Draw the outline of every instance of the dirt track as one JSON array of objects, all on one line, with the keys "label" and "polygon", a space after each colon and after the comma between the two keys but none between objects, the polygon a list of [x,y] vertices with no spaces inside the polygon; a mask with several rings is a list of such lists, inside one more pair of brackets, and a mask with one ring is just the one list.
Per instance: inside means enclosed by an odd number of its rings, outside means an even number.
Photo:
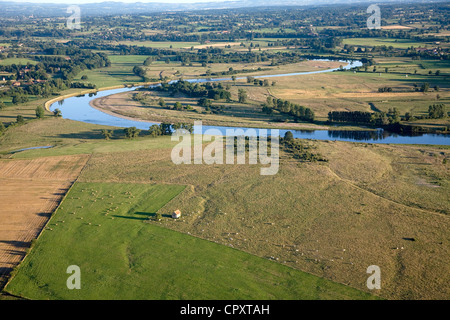
[{"label": "dirt track", "polygon": [[80,173],[88,159],[89,155],[79,155],[75,156],[65,156],[51,157],[27,160],[0,160],[0,291],[6,282],[9,274],[14,267],[18,265],[25,255],[33,239],[37,237],[61,200]]}]

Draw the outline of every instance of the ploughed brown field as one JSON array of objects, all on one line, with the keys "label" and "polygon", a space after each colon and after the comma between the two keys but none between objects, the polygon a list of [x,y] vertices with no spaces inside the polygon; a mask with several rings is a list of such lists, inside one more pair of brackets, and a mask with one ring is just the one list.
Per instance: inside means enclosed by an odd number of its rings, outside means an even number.
[{"label": "ploughed brown field", "polygon": [[28,160],[0,160],[0,222],[0,279],[0,289],[4,286],[10,273],[22,260],[31,244],[32,240],[37,238],[47,221],[66,193],[77,178],[88,159],[90,155],[77,155],[75,156],[66,156],[50,157]]}]

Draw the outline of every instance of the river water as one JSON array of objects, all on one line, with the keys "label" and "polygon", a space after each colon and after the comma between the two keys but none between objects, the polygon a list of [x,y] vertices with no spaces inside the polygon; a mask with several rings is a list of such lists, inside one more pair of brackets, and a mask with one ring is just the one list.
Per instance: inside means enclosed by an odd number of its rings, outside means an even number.
[{"label": "river water", "polygon": [[[323,140],[333,140],[353,142],[379,143],[390,144],[417,144],[450,145],[450,135],[432,134],[408,135],[402,135],[388,132],[380,129],[376,131],[350,131],[328,130],[279,130],[279,135],[282,136],[288,131],[292,132],[295,138]],[[98,93],[94,94],[68,98],[54,103],[50,106],[50,110],[61,109],[63,118],[78,121],[100,125],[116,127],[136,127],[142,130],[148,130],[150,126],[157,122],[142,121],[127,119],[105,113],[94,108],[89,104],[92,100],[114,94],[135,90],[137,88],[121,88],[97,92]],[[233,130],[240,129],[247,131],[251,128],[239,127],[207,126],[194,126],[194,134],[208,133],[214,128],[218,134],[226,135],[227,130]],[[324,70],[309,72],[256,76],[253,78],[268,78],[294,76],[332,72],[340,68]],[[203,82],[223,81],[232,80],[229,78],[216,78],[212,79],[190,79],[185,81],[202,83]],[[362,63],[358,61],[340,61],[346,64],[342,68],[349,69],[362,66]],[[256,128],[256,134],[264,135],[264,131],[260,131]],[[268,134],[276,134],[275,131],[268,129]],[[246,77],[239,77],[236,79],[246,79]]]}]

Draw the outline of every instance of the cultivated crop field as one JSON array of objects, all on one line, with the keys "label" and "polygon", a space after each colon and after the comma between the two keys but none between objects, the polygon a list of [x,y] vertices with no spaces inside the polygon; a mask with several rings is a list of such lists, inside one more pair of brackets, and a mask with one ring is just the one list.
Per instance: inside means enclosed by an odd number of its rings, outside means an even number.
[{"label": "cultivated crop field", "polygon": [[42,158],[27,160],[0,160],[0,219],[2,223],[0,227],[0,286],[4,285],[8,275],[18,265],[31,245],[31,241],[37,237],[53,212],[78,175],[88,159],[86,155],[69,156]]},{"label": "cultivated crop field", "polygon": [[[390,1],[379,5],[372,17],[365,3],[329,0],[330,5],[299,6],[283,4],[244,8],[253,2],[213,4],[203,7],[201,3],[166,5],[103,3],[78,5],[82,11],[80,28],[71,28],[59,4],[7,3],[0,13],[0,162],[0,299],[59,300],[93,299],[142,300],[254,300],[338,300],[375,299],[402,300],[449,299],[450,295],[450,199],[450,147],[446,138],[450,131],[450,54],[448,13],[450,4],[444,2]],[[278,172],[272,176],[261,175],[262,164],[174,164],[178,142],[170,134],[180,127],[191,129],[195,120],[211,126],[299,130],[282,134]],[[69,266],[81,267],[81,290],[68,289]],[[371,288],[369,270],[379,266],[381,287]],[[150,122],[147,127],[118,119],[114,122],[99,111],[121,118]],[[95,92],[127,87],[127,92],[100,97]],[[75,97],[89,94],[92,110]],[[210,135],[202,140],[203,149],[211,152]],[[181,210],[180,219],[171,218],[175,210]],[[184,82],[173,85],[178,80],[201,83],[197,86]],[[354,61],[347,71],[343,61]],[[147,87],[162,83],[161,90]]]}]

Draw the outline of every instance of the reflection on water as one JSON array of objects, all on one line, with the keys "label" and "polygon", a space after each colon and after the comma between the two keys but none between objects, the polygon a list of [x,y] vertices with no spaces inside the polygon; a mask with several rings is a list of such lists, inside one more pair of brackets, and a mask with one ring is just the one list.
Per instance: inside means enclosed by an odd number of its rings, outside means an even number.
[{"label": "reflection on water", "polygon": [[33,147],[25,148],[9,152],[11,153],[11,154],[20,152],[29,150],[40,149],[46,149],[53,148],[53,146],[39,146],[37,147]]},{"label": "reflection on water", "polygon": [[328,131],[329,140],[352,141],[357,142],[361,142],[363,141],[371,143],[400,144],[421,144],[444,145],[450,145],[450,135],[424,133],[402,134],[390,132],[382,129],[379,129],[375,131]]},{"label": "reflection on water", "polygon": [[[282,138],[287,131],[291,131],[295,138],[305,139],[326,140],[333,140],[359,142],[394,144],[423,144],[446,145],[450,145],[450,135],[428,134],[414,135],[404,135],[394,134],[383,130],[373,131],[358,131],[318,130],[314,131],[310,130],[279,130],[279,134]],[[140,121],[122,118],[109,114],[105,113],[90,106],[90,101],[96,98],[108,96],[113,94],[132,91],[137,88],[120,88],[92,93],[87,95],[81,95],[77,97],[73,97],[53,103],[49,109],[53,111],[59,106],[64,118],[89,123],[117,127],[136,127],[142,130],[148,130],[150,126],[157,122],[147,121]],[[222,135],[225,135],[227,129],[235,130],[239,128],[234,127],[212,126],[204,126],[201,128],[194,127],[194,133],[203,133],[207,130],[212,129],[216,129],[220,131]],[[186,81],[195,82],[201,82],[212,81],[207,79],[193,79]],[[318,72],[300,73],[305,74],[328,72],[333,70],[323,70]],[[267,134],[274,134],[274,131],[268,130]],[[295,74],[275,75],[278,76],[287,76]],[[353,67],[360,64],[360,62],[355,62]],[[213,81],[227,80],[225,79],[214,79]],[[240,128],[246,131],[251,128]],[[350,68],[349,64],[344,68]],[[256,132],[259,135],[264,133]]]},{"label": "reflection on water", "polygon": [[382,130],[379,130],[375,131],[328,131],[328,136],[333,139],[346,139],[358,141],[375,141],[382,140],[392,135],[392,134],[386,131]]},{"label": "reflection on water", "polygon": [[227,135],[227,130],[244,130],[245,134],[250,136],[259,135],[273,135],[277,133],[280,137],[284,137],[285,133],[289,131],[293,133],[294,138],[318,140],[332,140],[352,142],[362,142],[384,144],[422,144],[445,145],[450,145],[450,135],[434,134],[401,135],[396,133],[393,133],[380,129],[376,131],[355,131],[301,130],[279,130],[275,131],[270,129],[264,129],[264,130],[256,128],[234,127],[210,126],[202,126],[201,128],[194,126],[194,134],[212,134],[208,130],[214,129],[222,135]]}]

